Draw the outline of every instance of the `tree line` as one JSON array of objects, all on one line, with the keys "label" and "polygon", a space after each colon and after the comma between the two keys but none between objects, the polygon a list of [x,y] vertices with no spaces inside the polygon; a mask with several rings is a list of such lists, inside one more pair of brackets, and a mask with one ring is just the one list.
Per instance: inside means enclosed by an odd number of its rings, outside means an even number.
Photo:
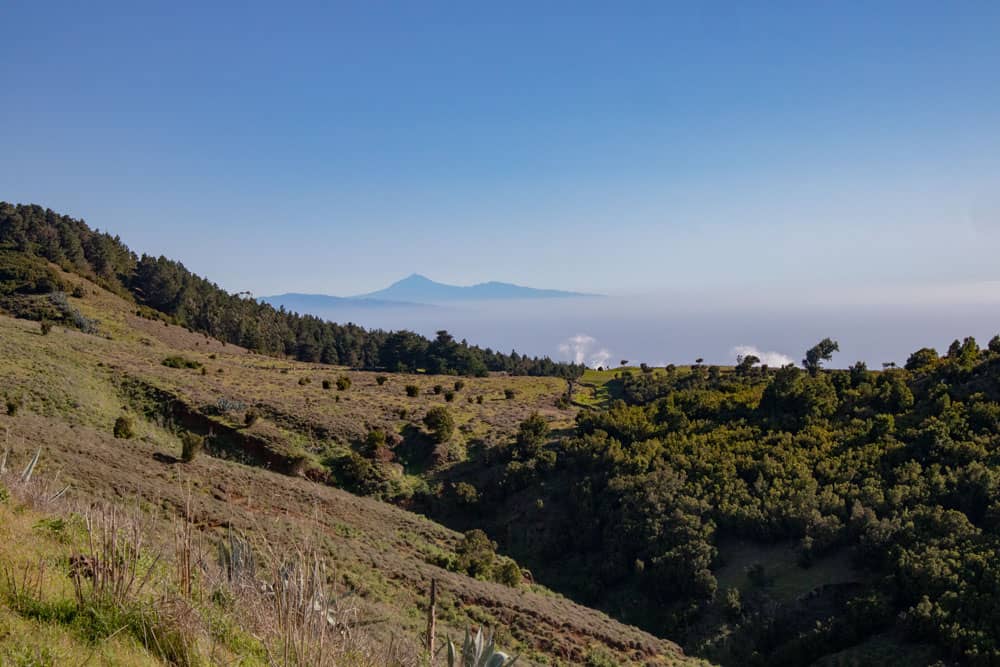
[{"label": "tree line", "polygon": [[242,295],[229,293],[205,278],[192,273],[178,261],[147,255],[137,256],[118,237],[92,229],[84,222],[35,205],[16,205],[0,201],[0,248],[50,261],[69,271],[86,277],[112,291],[146,307],[145,312],[263,354],[288,356],[303,361],[402,371],[412,371],[479,376],[499,371],[517,375],[546,375],[573,378],[582,374],[583,366],[556,362],[549,358],[507,354],[457,341],[443,330],[433,340],[409,331],[369,330],[351,323],[339,324],[275,308]]},{"label": "tree line", "polygon": [[[826,339],[807,353],[805,367],[764,368],[754,361],[729,369],[700,366],[620,372],[614,393],[623,397],[605,409],[581,411],[572,435],[553,438],[537,415],[524,423],[515,440],[466,466],[465,481],[476,485],[458,498],[447,494],[428,500],[429,511],[460,525],[480,524],[544,583],[664,636],[685,641],[690,649],[727,665],[801,665],[857,644],[876,634],[890,632],[939,647],[941,657],[975,665],[1000,665],[1000,377],[1000,335],[983,348],[973,337],[955,341],[943,355],[928,347],[911,354],[904,367],[873,371],[860,362],[840,371],[822,368],[839,346]],[[716,576],[726,557],[724,542],[736,538],[755,544],[795,545],[799,564],[808,569],[833,554],[853,564],[853,582],[818,588],[813,598],[782,603],[767,591],[770,563],[760,563],[747,570],[747,587],[722,589]],[[722,621],[730,630],[714,633],[707,627]]]}]

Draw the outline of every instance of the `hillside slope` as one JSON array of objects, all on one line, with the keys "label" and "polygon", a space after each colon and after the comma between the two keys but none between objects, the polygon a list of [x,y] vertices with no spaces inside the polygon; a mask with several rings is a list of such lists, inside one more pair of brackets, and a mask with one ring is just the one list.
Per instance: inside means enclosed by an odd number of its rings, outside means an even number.
[{"label": "hillside slope", "polygon": [[[136,316],[135,306],[81,278],[60,272],[61,279],[80,287],[70,305],[84,316],[99,321],[96,335],[58,327],[41,336],[38,323],[0,316],[0,367],[4,395],[20,405],[15,415],[0,415],[0,421],[17,458],[41,448],[44,474],[60,473],[80,495],[125,498],[136,495],[170,515],[180,511],[190,488],[197,524],[210,535],[229,527],[265,535],[275,544],[292,544],[306,536],[320,540],[341,577],[365,602],[365,620],[379,632],[413,643],[420,636],[428,581],[437,578],[442,588],[442,623],[454,635],[467,623],[483,623],[499,628],[501,640],[536,664],[576,663],[589,655],[610,654],[616,663],[673,664],[687,661],[677,646],[527,583],[514,587],[472,578],[433,564],[457,550],[462,535],[402,509],[305,479],[301,475],[321,476],[323,461],[346,452],[375,425],[396,431],[415,428],[428,406],[445,402],[432,388],[444,378],[393,375],[381,385],[374,374],[268,358],[165,323]],[[555,421],[571,422],[572,413],[553,407],[566,382],[553,378],[468,378],[460,394],[484,396],[483,402],[457,401],[453,404],[464,444],[503,436],[531,411],[542,410]],[[219,449],[190,463],[179,463],[178,431],[208,431]],[[114,421],[124,415],[134,422],[135,438],[114,438]],[[419,481],[397,462],[395,484],[401,494]],[[351,378],[350,390],[323,389],[322,379]],[[243,417],[249,406],[256,406],[264,416],[248,427]],[[162,362],[179,357],[195,368],[176,368]],[[420,386],[420,396],[407,397],[404,384]],[[410,445],[427,445],[426,435],[415,433]],[[506,399],[505,388],[515,388],[517,401]],[[433,465],[415,454],[412,466]]]}]

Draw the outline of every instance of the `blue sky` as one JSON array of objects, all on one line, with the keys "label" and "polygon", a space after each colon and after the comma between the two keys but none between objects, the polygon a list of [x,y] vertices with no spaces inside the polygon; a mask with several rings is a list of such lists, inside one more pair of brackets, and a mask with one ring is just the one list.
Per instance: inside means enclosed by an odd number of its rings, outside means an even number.
[{"label": "blue sky", "polygon": [[133,249],[169,255],[232,290],[356,293],[370,291],[412,272],[462,284],[494,279],[546,287],[612,292],[803,290],[865,294],[874,290],[956,289],[996,280],[1000,243],[1000,2],[802,3],[213,3],[8,3],[0,9],[5,31],[0,70],[0,200],[40,203],[119,234]]}]

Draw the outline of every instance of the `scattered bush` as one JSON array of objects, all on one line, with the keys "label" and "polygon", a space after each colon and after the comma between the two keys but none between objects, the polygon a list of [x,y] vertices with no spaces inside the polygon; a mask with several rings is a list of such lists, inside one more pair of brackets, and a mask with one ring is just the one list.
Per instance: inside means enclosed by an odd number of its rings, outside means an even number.
[{"label": "scattered bush", "polygon": [[191,432],[184,432],[181,436],[182,451],[181,460],[186,463],[192,462],[202,451],[204,447],[204,437]]},{"label": "scattered bush", "polygon": [[8,416],[15,416],[19,410],[23,405],[23,398],[19,396],[18,397],[8,396],[5,401],[6,408]]},{"label": "scattered bush", "polygon": [[173,355],[162,360],[162,365],[173,368],[184,369],[196,369],[202,366],[200,362],[177,355]]},{"label": "scattered bush", "polygon": [[299,378],[298,383],[301,386],[305,386],[310,384],[311,383],[311,379],[307,377],[303,376],[303,377]]},{"label": "scattered bush", "polygon": [[504,395],[507,400],[511,400],[515,398],[517,391],[511,388],[506,388],[508,389],[504,389]]},{"label": "scattered bush", "polygon": [[351,381],[349,377],[345,375],[343,375],[337,378],[336,384],[338,391],[344,391],[348,390],[351,386]]},{"label": "scattered bush", "polygon": [[122,439],[130,439],[135,436],[133,419],[126,415],[122,415],[117,418],[113,427],[113,433],[115,438]]},{"label": "scattered bush", "polygon": [[253,426],[261,417],[261,414],[259,410],[255,408],[250,408],[245,412],[244,422],[247,427]]},{"label": "scattered bush", "polygon": [[417,397],[419,394],[419,387],[416,385],[410,384],[405,386],[406,395],[409,397]]},{"label": "scattered bush", "polygon": [[325,378],[322,382],[322,388],[325,390],[330,390],[332,386],[332,384],[330,380]]},{"label": "scattered bush", "polygon": [[462,380],[457,380],[454,384],[454,389],[456,392],[460,391],[464,388],[465,384],[466,383]]},{"label": "scattered bush", "polygon": [[378,375],[375,379],[377,384],[380,386],[384,385],[388,378],[384,375]]},{"label": "scattered bush", "polygon": [[512,559],[504,558],[494,569],[494,577],[497,582],[510,587],[516,587],[521,584],[523,577],[520,567]]},{"label": "scattered bush", "polygon": [[443,390],[443,386],[441,384],[437,384],[433,386],[433,392],[436,396],[441,394]]},{"label": "scattered bush", "polygon": [[82,285],[77,285],[72,289],[71,296],[75,298],[83,298],[85,295],[85,291]]},{"label": "scattered bush", "polygon": [[454,493],[459,503],[470,506],[474,505],[479,502],[479,493],[475,486],[466,482],[458,482],[452,485]]},{"label": "scattered bush", "polygon": [[484,403],[484,396],[479,394],[476,398],[476,403],[480,405]]},{"label": "scattered bush", "polygon": [[41,335],[46,336],[52,331],[53,325],[51,321],[47,320],[42,320],[40,323],[40,331]]},{"label": "scattered bush", "polygon": [[450,402],[454,401],[456,395],[454,391],[448,390],[444,392],[444,397],[446,402]]},{"label": "scattered bush", "polygon": [[455,426],[454,419],[446,408],[441,406],[430,409],[424,418],[423,422],[430,432],[435,442],[441,443],[445,442],[452,436]]}]

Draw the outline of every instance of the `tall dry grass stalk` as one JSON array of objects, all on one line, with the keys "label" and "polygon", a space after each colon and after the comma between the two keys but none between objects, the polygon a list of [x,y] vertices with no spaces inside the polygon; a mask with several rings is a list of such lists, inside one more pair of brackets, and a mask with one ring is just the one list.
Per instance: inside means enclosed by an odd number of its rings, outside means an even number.
[{"label": "tall dry grass stalk", "polygon": [[49,509],[64,497],[70,485],[60,485],[60,474],[58,470],[51,479],[36,474],[41,455],[41,448],[37,449],[32,457],[28,459],[23,469],[17,470],[12,458],[13,452],[10,442],[10,429],[5,427],[4,445],[0,457],[0,483],[23,504],[36,509]]},{"label": "tall dry grass stalk", "polygon": [[144,537],[151,532],[140,509],[124,510],[115,505],[103,503],[94,506],[83,516],[87,539],[87,552],[76,556],[70,573],[78,603],[82,605],[95,603],[122,606],[137,600],[146,588],[160,559],[160,554],[149,555]]},{"label": "tall dry grass stalk", "polygon": [[[271,667],[415,667],[422,664],[419,650],[392,637],[376,639],[360,628],[358,598],[348,591],[336,591],[334,572],[328,567],[322,551],[308,540],[294,548],[268,542],[265,530],[255,530],[253,540],[231,529],[225,539],[215,541],[197,526],[191,491],[189,487],[182,516],[173,521],[173,540],[137,500],[134,504],[102,502],[86,505],[65,499],[67,487],[58,485],[58,473],[50,481],[38,472],[40,451],[15,469],[8,444],[0,454],[0,480],[18,502],[36,509],[80,516],[84,530],[81,550],[69,557],[69,573],[78,610],[108,618],[117,626],[112,635],[124,631],[171,664],[186,666],[204,663],[206,652],[214,664],[217,652],[227,663],[233,659],[232,646],[220,651],[206,614],[210,605],[220,609],[238,627],[258,641]],[[41,601],[46,573],[44,562],[21,571],[5,566],[0,574],[8,595]]]}]

